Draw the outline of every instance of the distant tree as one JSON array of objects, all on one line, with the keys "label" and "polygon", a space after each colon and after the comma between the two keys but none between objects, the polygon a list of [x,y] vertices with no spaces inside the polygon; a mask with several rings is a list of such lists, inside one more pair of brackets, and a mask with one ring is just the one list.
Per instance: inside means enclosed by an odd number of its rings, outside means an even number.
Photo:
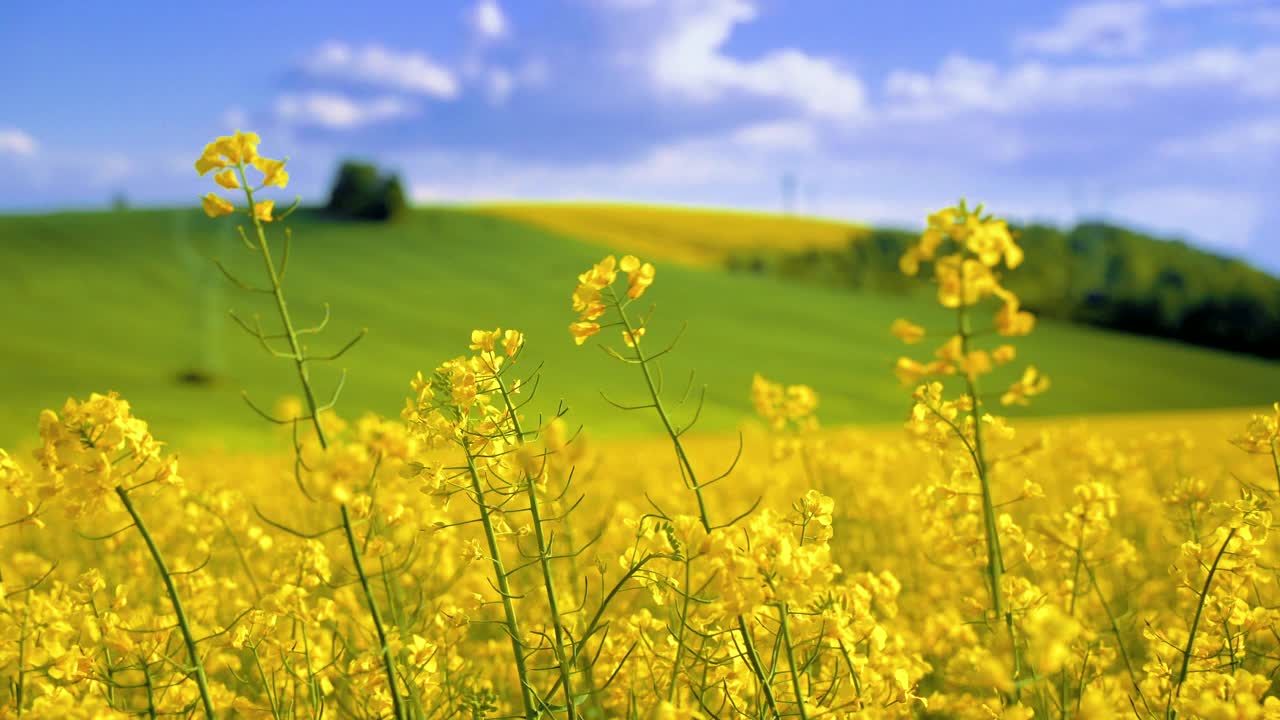
[{"label": "distant tree", "polygon": [[383,175],[374,164],[349,160],[343,162],[338,169],[326,209],[330,214],[346,219],[376,221],[386,221],[401,216],[407,208],[407,201],[400,178],[394,174]]}]

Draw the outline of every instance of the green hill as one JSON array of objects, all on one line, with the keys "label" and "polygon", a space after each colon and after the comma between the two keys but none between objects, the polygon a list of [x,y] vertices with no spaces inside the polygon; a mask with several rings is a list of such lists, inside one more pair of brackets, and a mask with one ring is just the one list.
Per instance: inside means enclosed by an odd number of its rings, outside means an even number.
[{"label": "green hill", "polygon": [[[0,447],[32,443],[39,410],[59,406],[67,396],[114,389],[124,394],[161,437],[181,447],[275,443],[238,396],[242,387],[266,407],[297,388],[289,363],[269,357],[224,316],[227,308],[272,319],[264,296],[249,296],[215,275],[208,257],[218,255],[248,280],[261,270],[227,225],[207,220],[196,211],[139,211],[0,217],[0,306],[4,329],[0,361]],[[350,374],[339,408],[348,418],[368,409],[395,415],[403,404],[410,376],[465,351],[471,328],[516,327],[528,334],[527,366],[546,361],[536,406],[551,411],[562,397],[571,408],[571,417],[599,436],[656,430],[649,414],[618,412],[599,398],[601,388],[623,403],[641,392],[634,371],[594,349],[574,347],[566,328],[573,318],[568,299],[578,274],[603,253],[598,246],[489,214],[463,209],[423,209],[392,225],[336,223],[303,214],[290,223],[296,235],[286,285],[299,323],[320,319],[323,301],[330,301],[334,315],[327,332],[312,342],[316,353],[334,350],[364,326],[370,335],[339,362]],[[923,299],[806,286],[718,270],[660,264],[656,283],[646,298],[658,305],[649,331],[656,342],[672,336],[686,320],[688,329],[665,369],[668,389],[678,394],[693,367],[707,390],[703,428],[731,429],[748,413],[750,376],[757,371],[783,382],[812,384],[823,397],[819,415],[828,423],[899,421],[909,405],[908,390],[897,385],[890,368],[902,349],[886,330],[899,315],[940,326],[944,315]],[[1280,363],[1048,322],[1021,343],[1019,355],[1053,377],[1055,388],[1027,413],[1056,414],[1262,405],[1280,397]],[[212,385],[180,384],[178,376],[194,368],[214,369],[222,380]],[[338,366],[315,369],[322,394],[336,380]]]}]

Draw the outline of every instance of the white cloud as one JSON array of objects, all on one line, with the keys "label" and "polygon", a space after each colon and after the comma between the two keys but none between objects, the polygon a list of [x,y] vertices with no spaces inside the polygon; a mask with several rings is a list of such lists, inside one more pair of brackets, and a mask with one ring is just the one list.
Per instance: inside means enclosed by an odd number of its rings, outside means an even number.
[{"label": "white cloud", "polygon": [[1163,156],[1176,159],[1207,160],[1230,160],[1237,162],[1267,163],[1275,161],[1280,150],[1280,116],[1257,119],[1225,127],[1202,135],[1172,139],[1157,146],[1157,153]]},{"label": "white cloud", "polygon": [[886,89],[891,114],[921,117],[935,117],[966,110],[1008,113],[1067,106],[1097,106],[1129,102],[1135,92],[1192,89],[1216,87],[1254,97],[1280,96],[1280,46],[1268,46],[1249,51],[1232,48],[1202,49],[1158,60],[1115,64],[1051,65],[1033,60],[1009,68],[959,55],[948,56],[933,74],[896,70],[887,76]]},{"label": "white cloud", "polygon": [[1147,22],[1150,10],[1145,3],[1134,1],[1102,2],[1078,5],[1069,9],[1054,27],[1040,31],[1023,33],[1017,36],[1014,42],[1016,49],[1055,55],[1064,55],[1081,52],[1104,56],[1134,55],[1144,49],[1148,39]]},{"label": "white cloud", "polygon": [[488,40],[499,40],[507,37],[510,32],[509,22],[497,0],[479,0],[468,13],[468,21],[474,31],[481,37]]},{"label": "white cloud", "polygon": [[1222,250],[1237,252],[1247,249],[1253,236],[1263,219],[1265,205],[1260,197],[1252,192],[1225,190],[1187,185],[1150,188],[1121,194],[1116,200],[1110,215],[1121,221],[1140,224],[1159,232],[1186,236]]},{"label": "white cloud", "polygon": [[1280,8],[1261,8],[1244,14],[1244,16],[1247,21],[1264,28],[1273,29],[1280,29]]},{"label": "white cloud", "polygon": [[1224,7],[1238,5],[1244,2],[1248,2],[1251,0],[1159,0],[1159,5],[1163,7],[1178,10],[1183,9],[1207,7],[1212,8]]},{"label": "white cloud", "polygon": [[[559,165],[524,161],[490,153],[443,151],[396,157],[417,202],[476,202],[517,199],[566,200],[616,200],[746,208],[769,211],[782,210],[779,179],[791,173],[801,181],[803,213],[906,227],[920,227],[927,212],[954,202],[959,191],[1016,221],[1037,221],[1065,224],[1081,220],[1081,209],[1056,182],[1034,182],[966,171],[935,157],[904,163],[889,157],[859,157],[855,162],[823,153],[796,155],[789,144],[755,143],[752,136],[792,136],[782,125],[746,127],[724,136],[689,139],[659,146],[629,161]],[[1246,250],[1265,221],[1265,202],[1249,189],[1224,189],[1187,183],[1109,193],[1103,218],[1167,235],[1180,236],[1207,247],[1236,254]],[[1096,219],[1098,209],[1084,215]]]},{"label": "white cloud", "polygon": [[0,128],[0,155],[9,154],[28,157],[35,155],[39,147],[37,142],[30,134],[15,128]]},{"label": "white cloud", "polygon": [[248,115],[242,107],[236,106],[231,106],[223,114],[221,119],[224,126],[230,130],[238,130],[246,126],[248,119]]},{"label": "white cloud", "polygon": [[321,47],[304,61],[303,68],[312,76],[344,80],[420,94],[440,99],[452,99],[458,95],[458,81],[451,71],[420,52],[397,52],[375,44],[356,49],[338,41]]},{"label": "white cloud", "polygon": [[352,129],[371,124],[413,114],[416,108],[399,98],[386,96],[363,101],[354,99],[335,93],[318,92],[299,95],[283,95],[276,100],[275,113],[281,120],[296,125],[318,126],[333,129]]},{"label": "white cloud", "polygon": [[678,0],[670,10],[669,25],[651,49],[648,64],[652,79],[659,90],[697,101],[710,102],[734,92],[783,100],[798,106],[810,114],[846,118],[856,116],[864,109],[866,95],[859,79],[832,60],[813,56],[799,50],[787,48],[772,51],[754,60],[740,60],[724,54],[723,48],[736,25],[753,20],[757,16],[754,6],[746,0]]},{"label": "white cloud", "polygon": [[510,67],[487,63],[477,58],[462,67],[462,76],[467,84],[481,87],[489,102],[496,106],[501,106],[517,91],[543,87],[550,81],[550,71],[546,61],[536,57],[517,67]]},{"label": "white cloud", "polygon": [[110,185],[117,184],[135,174],[137,170],[135,162],[127,156],[117,153],[110,153],[96,159],[93,163],[89,178],[91,182],[100,185]]},{"label": "white cloud", "polygon": [[805,151],[807,142],[798,126],[779,123],[744,127],[728,134],[684,139],[655,146],[638,157],[618,162],[606,161],[563,165],[529,162],[490,153],[444,151],[397,157],[397,164],[404,169],[414,198],[419,201],[467,201],[521,198],[600,199],[733,205],[751,205],[744,199],[761,192],[776,201],[779,177],[788,168],[795,170],[796,150]]},{"label": "white cloud", "polygon": [[730,135],[732,141],[745,147],[769,150],[785,150],[812,151],[816,149],[818,144],[817,134],[812,126],[804,122],[792,121],[782,121],[778,122],[757,124],[739,128]]},{"label": "white cloud", "polygon": [[516,80],[512,73],[502,68],[490,68],[486,74],[486,79],[490,100],[496,104],[503,104],[515,88]]}]

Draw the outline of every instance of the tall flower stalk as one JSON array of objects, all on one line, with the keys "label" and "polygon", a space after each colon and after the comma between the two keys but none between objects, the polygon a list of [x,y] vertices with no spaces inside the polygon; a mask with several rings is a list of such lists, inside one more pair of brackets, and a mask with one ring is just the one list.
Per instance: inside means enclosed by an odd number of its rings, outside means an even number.
[{"label": "tall flower stalk", "polygon": [[[521,407],[530,401],[514,399],[525,387],[536,387],[536,376],[513,379],[507,375],[517,364],[526,339],[518,330],[473,330],[470,347],[476,354],[443,362],[428,378],[420,374],[411,383],[414,393],[402,414],[412,432],[429,448],[460,450],[466,464],[456,472],[437,464],[436,472],[426,472],[426,465],[415,463],[405,471],[406,477],[424,477],[423,493],[444,498],[463,493],[476,508],[476,518],[458,524],[480,523],[486,547],[468,554],[473,559],[487,558],[492,569],[491,587],[497,592],[520,693],[523,717],[534,718],[562,710],[571,720],[580,716],[578,705],[598,690],[587,672],[585,691],[575,675],[586,643],[598,630],[605,610],[630,573],[601,602],[583,634],[576,638],[564,618],[567,609],[554,565],[557,560],[573,561],[582,548],[556,549],[551,523],[564,520],[576,502],[551,519],[544,504],[555,499],[548,486],[548,462],[554,452],[550,442],[544,450],[536,446],[541,429],[530,430],[521,419]],[[538,582],[545,596],[550,633],[542,632],[515,579],[525,569],[538,571]],[[554,672],[555,682],[546,693],[535,687],[535,671]],[[530,551],[521,546],[520,536],[532,535],[534,546]],[[520,556],[515,563],[508,562],[511,543]],[[528,515],[528,523],[513,529],[516,518]],[[551,700],[558,692],[564,700],[559,707]],[[545,664],[532,659],[538,655],[551,657]],[[567,480],[560,497],[569,491]]]},{"label": "tall flower stalk", "polygon": [[[621,328],[622,342],[632,351],[628,357],[604,345],[606,352],[622,361],[639,367],[644,381],[648,402],[638,405],[613,404],[623,410],[653,409],[672,445],[685,487],[693,493],[702,530],[708,534],[733,524],[750,511],[724,525],[713,525],[704,493],[705,489],[727,477],[737,463],[737,456],[723,474],[709,480],[699,480],[681,437],[697,422],[701,408],[701,397],[691,419],[685,425],[677,425],[663,400],[660,380],[655,369],[655,362],[673,349],[674,344],[658,352],[646,354],[642,339],[647,331],[644,321],[636,321],[627,313],[631,303],[640,298],[653,283],[656,273],[654,266],[628,254],[619,260],[610,255],[579,276],[579,283],[572,296],[573,309],[579,313],[579,319],[568,327],[577,344],[581,345],[601,330],[600,320],[611,310],[615,319],[612,324]],[[735,620],[737,637],[749,666],[773,717],[782,717],[773,693],[771,673],[767,672],[755,644],[746,616],[738,615]],[[682,601],[674,673],[678,673],[684,632],[688,618],[689,587],[679,591]],[[613,287],[619,271],[626,273],[628,287],[624,298]]]},{"label": "tall flower stalk", "polygon": [[[964,390],[955,401],[944,400],[942,383],[934,381],[916,388],[910,426],[917,434],[944,444],[958,438],[969,458],[978,482],[985,553],[985,576],[991,614],[1005,625],[1010,640],[1015,681],[1023,672],[1014,616],[1005,596],[1004,581],[1007,569],[1000,536],[1000,522],[994,493],[987,430],[1009,433],[1002,421],[986,411],[979,378],[1016,359],[1013,345],[1003,344],[990,350],[979,348],[976,340],[991,331],[974,328],[974,309],[993,298],[1001,301],[991,329],[1003,337],[1026,336],[1034,327],[1035,317],[1021,309],[1018,297],[1000,284],[999,269],[1017,269],[1024,257],[1005,221],[983,213],[981,205],[971,211],[963,202],[929,215],[928,226],[917,243],[899,261],[904,274],[917,275],[922,262],[932,262],[939,305],[955,312],[955,328],[928,364],[906,357],[898,359],[895,372],[905,385],[932,378],[959,375]],[[1048,388],[1048,381],[1030,366],[1001,397],[1002,404],[1023,404]],[[924,328],[902,319],[894,323],[891,332],[910,345],[925,338]]]},{"label": "tall flower stalk", "polygon": [[[267,287],[255,287],[240,281],[219,263],[220,268],[238,287],[272,295],[282,329],[280,333],[267,335],[258,324],[252,327],[232,315],[243,328],[257,339],[268,352],[293,363],[306,404],[306,416],[278,420],[249,403],[259,414],[275,423],[296,425],[299,421],[309,421],[322,451],[327,451],[331,445],[320,415],[334,407],[342,384],[327,403],[319,404],[309,372],[309,363],[318,360],[336,360],[364,336],[364,330],[334,354],[321,357],[309,355],[299,337],[305,333],[318,333],[327,323],[328,317],[316,328],[300,329],[294,322],[283,290],[283,281],[287,268],[291,233],[287,230],[278,268],[266,234],[266,224],[284,219],[297,207],[297,203],[277,217],[273,200],[258,200],[254,193],[271,186],[285,189],[290,179],[283,160],[276,160],[260,155],[257,150],[260,140],[256,134],[238,132],[232,136],[220,138],[207,145],[195,167],[201,175],[216,169],[215,181],[226,189],[243,189],[247,205],[243,212],[251,219],[253,233],[252,239],[239,228],[241,238],[247,248],[261,256]],[[352,562],[376,633],[395,718],[408,718],[398,687],[395,662],[382,616],[361,556],[360,543],[356,537],[349,507],[345,499],[338,497],[341,525]],[[207,215],[215,217],[236,212],[235,206],[213,193],[204,196],[203,206]],[[300,446],[295,442],[299,488],[310,497],[301,475],[304,466]],[[262,174],[261,184],[254,188],[247,173],[250,166]],[[284,340],[288,350],[275,349],[271,340]]]}]

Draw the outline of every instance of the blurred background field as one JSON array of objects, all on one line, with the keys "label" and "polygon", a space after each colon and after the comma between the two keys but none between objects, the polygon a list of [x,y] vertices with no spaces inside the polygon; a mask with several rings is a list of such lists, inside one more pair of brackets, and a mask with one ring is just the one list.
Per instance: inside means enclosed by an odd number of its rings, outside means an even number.
[{"label": "blurred background field", "polygon": [[[731,251],[791,251],[811,245],[833,249],[866,235],[864,228],[776,215],[619,206],[529,205],[416,208],[391,223],[347,223],[307,210],[289,220],[295,234],[286,285],[300,323],[319,321],[326,301],[333,307],[331,324],[310,346],[318,355],[336,350],[363,327],[369,335],[335,364],[314,369],[320,388],[332,388],[342,367],[350,372],[338,409],[349,418],[368,410],[395,416],[403,404],[412,375],[465,352],[470,329],[514,326],[529,334],[528,363],[545,362],[536,408],[552,413],[561,399],[593,436],[622,437],[658,431],[648,414],[617,412],[599,395],[602,390],[628,403],[629,370],[593,348],[576,348],[568,334],[569,296],[577,275],[607,252],[636,252],[659,265],[650,337],[666,342],[688,325],[665,369],[668,388],[706,385],[702,429],[732,430],[750,413],[749,389],[752,373],[812,385],[823,399],[819,414],[827,424],[896,424],[906,416],[909,390],[892,380],[892,363],[905,349],[887,331],[897,316],[937,327],[944,317],[927,291],[903,294],[724,268]],[[0,447],[34,443],[38,411],[94,391],[119,390],[160,436],[180,447],[276,447],[240,398],[241,389],[269,409],[291,384],[289,363],[274,362],[225,315],[232,308],[245,318],[272,310],[266,299],[234,288],[212,264],[215,256],[248,281],[262,271],[226,223],[210,221],[197,211],[145,210],[0,217],[0,307],[7,308],[4,349],[0,356]],[[1038,416],[1257,406],[1280,394],[1280,367],[1262,358],[1048,320],[1019,346],[1019,356],[1052,376],[1054,390],[1025,411]],[[998,374],[993,387],[1013,378]]]},{"label": "blurred background field", "polygon": [[[825,423],[899,423],[910,402],[890,371],[903,348],[886,330],[898,316],[939,327],[926,281],[902,276],[896,264],[930,212],[966,197],[1015,224],[1028,261],[1002,280],[1041,321],[1019,351],[1018,366],[1033,362],[1055,385],[1028,413],[1054,416],[1265,405],[1280,395],[1280,250],[1273,237],[1280,220],[1277,15],[1266,0],[1230,2],[894,4],[744,0],[575,0],[530,4],[493,0],[450,0],[432,5],[391,1],[374,12],[334,3],[256,8],[256,25],[291,30],[267,44],[254,37],[223,38],[222,52],[185,40],[226,23],[221,8],[146,2],[117,7],[62,3],[29,4],[0,10],[0,42],[12,51],[0,132],[0,447],[33,441],[38,411],[92,391],[119,390],[176,445],[266,445],[239,391],[268,408],[292,385],[287,364],[271,360],[227,319],[226,310],[265,311],[213,269],[214,255],[248,278],[258,269],[227,222],[208,221],[195,207],[215,185],[192,166],[208,140],[240,130],[260,133],[267,157],[288,158],[289,186],[270,195],[281,207],[301,196],[289,294],[302,319],[317,321],[327,300],[334,320],[313,349],[330,352],[366,326],[369,336],[337,364],[314,370],[325,388],[348,368],[341,412],[397,414],[413,374],[465,351],[470,329],[514,326],[529,332],[529,357],[546,362],[540,408],[565,400],[575,419],[597,435],[623,437],[656,430],[645,418],[610,408],[599,392],[620,386],[627,370],[571,343],[569,297],[576,275],[606,252],[632,252],[657,264],[655,340],[687,330],[666,366],[668,386],[706,384],[705,429],[732,430],[749,411],[748,387],[753,372],[817,389]],[[924,360],[936,342],[905,351]]]}]

